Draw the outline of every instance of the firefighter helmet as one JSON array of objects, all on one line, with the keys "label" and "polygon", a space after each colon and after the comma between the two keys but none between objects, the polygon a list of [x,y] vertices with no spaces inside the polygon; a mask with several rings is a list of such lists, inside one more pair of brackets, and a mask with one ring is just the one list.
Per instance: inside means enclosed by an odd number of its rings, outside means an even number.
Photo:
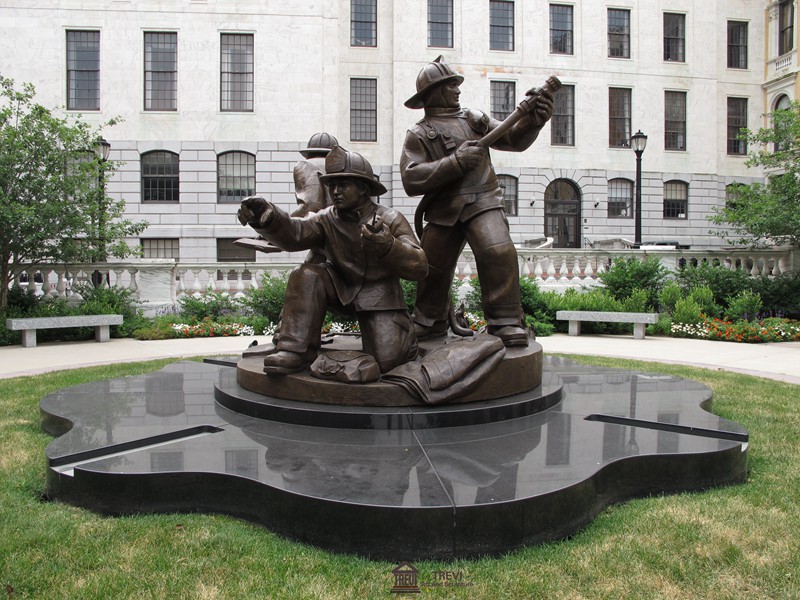
[{"label": "firefighter helmet", "polygon": [[308,142],[306,149],[300,150],[300,154],[306,158],[313,154],[323,156],[327,155],[333,147],[338,145],[337,139],[333,136],[325,132],[322,132],[313,134]]},{"label": "firefighter helmet", "polygon": [[416,80],[416,85],[417,93],[410,98],[405,102],[405,106],[409,108],[416,109],[424,108],[424,97],[430,90],[437,86],[450,81],[457,81],[459,84],[463,82],[464,78],[456,73],[444,60],[443,56],[439,56],[432,62],[427,64],[419,73]]},{"label": "firefighter helmet", "polygon": [[374,174],[370,163],[360,154],[348,151],[336,145],[326,157],[325,166],[326,173],[319,178],[322,183],[329,183],[336,178],[352,178],[361,180],[368,185],[371,196],[379,196],[387,192],[385,187]]}]

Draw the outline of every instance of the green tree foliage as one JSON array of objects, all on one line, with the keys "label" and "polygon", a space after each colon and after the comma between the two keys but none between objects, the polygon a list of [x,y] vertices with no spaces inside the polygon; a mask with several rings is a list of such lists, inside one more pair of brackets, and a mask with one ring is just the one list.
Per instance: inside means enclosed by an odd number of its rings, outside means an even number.
[{"label": "green tree foliage", "polygon": [[[21,90],[16,89],[14,81],[0,76],[0,236],[0,312],[6,308],[8,289],[27,264],[46,262],[87,262],[93,259],[104,260],[108,256],[122,257],[135,252],[124,241],[124,237],[139,234],[147,225],[146,221],[136,223],[123,218],[124,202],[107,197],[101,184],[116,167],[115,162],[100,160],[92,150],[100,136],[100,128],[94,128],[77,117],[62,117],[34,102],[35,90],[31,84],[24,84]],[[116,123],[113,119],[102,126],[110,126]]]},{"label": "green tree foliage", "polygon": [[731,243],[746,244],[754,247],[785,244],[800,246],[800,160],[800,101],[795,101],[786,109],[773,111],[770,115],[771,127],[762,128],[755,132],[744,129],[741,135],[751,149],[746,165],[750,167],[761,167],[769,173],[766,183],[738,184],[732,189],[733,195],[724,207],[716,208],[709,218],[710,222],[726,228],[710,232],[725,238]]}]

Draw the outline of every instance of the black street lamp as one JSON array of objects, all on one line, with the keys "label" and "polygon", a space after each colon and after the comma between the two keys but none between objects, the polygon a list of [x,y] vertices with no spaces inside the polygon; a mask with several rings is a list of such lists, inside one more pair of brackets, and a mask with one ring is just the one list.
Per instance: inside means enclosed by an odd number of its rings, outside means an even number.
[{"label": "black street lamp", "polygon": [[[105,236],[106,216],[105,163],[108,159],[110,151],[111,145],[108,141],[101,137],[97,141],[95,148],[95,152],[100,163],[99,175],[98,180],[99,196],[97,222],[98,230],[97,244],[98,244],[97,250],[93,256],[93,261],[105,263],[107,259],[106,241]],[[96,269],[92,274],[92,282],[95,288],[102,284],[103,278],[102,274]]]},{"label": "black street lamp", "polygon": [[636,157],[636,171],[635,194],[635,225],[634,244],[637,248],[642,244],[641,233],[641,217],[642,205],[641,182],[641,165],[642,155],[646,147],[648,137],[639,130],[631,138],[631,146],[635,153]]}]

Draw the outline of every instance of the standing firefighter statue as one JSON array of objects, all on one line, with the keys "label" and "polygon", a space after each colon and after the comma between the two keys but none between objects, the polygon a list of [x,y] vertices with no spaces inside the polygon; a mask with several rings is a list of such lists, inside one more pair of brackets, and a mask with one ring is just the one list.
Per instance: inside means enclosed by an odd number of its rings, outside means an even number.
[{"label": "standing firefighter statue", "polygon": [[458,258],[467,241],[475,256],[488,332],[500,338],[506,346],[528,346],[521,310],[517,255],[503,208],[501,189],[492,165],[489,149],[521,152],[530,147],[553,112],[553,93],[561,84],[552,76],[544,88],[530,89],[515,111],[502,123],[480,111],[462,108],[459,103],[460,85],[464,80],[440,57],[421,70],[416,81],[417,92],[404,104],[410,109],[424,109],[425,117],[407,132],[402,152],[400,167],[404,188],[410,196],[423,195],[415,222],[419,236],[423,217],[428,222],[420,236],[429,264],[429,274],[418,286],[413,318],[418,339],[446,335],[451,302],[449,292]]}]

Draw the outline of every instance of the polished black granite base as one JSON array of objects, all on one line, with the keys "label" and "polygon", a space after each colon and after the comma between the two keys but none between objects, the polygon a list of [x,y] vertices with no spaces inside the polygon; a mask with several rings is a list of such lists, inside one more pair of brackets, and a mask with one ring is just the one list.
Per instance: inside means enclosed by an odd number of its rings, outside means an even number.
[{"label": "polished black granite base", "polygon": [[445,559],[502,553],[517,547],[567,537],[591,521],[606,505],[641,495],[702,489],[746,480],[748,435],[741,426],[708,413],[712,392],[698,382],[667,376],[582,366],[565,359],[545,356],[541,397],[557,398],[538,410],[481,412],[479,420],[424,416],[424,406],[390,418],[361,419],[352,427],[303,425],[290,418],[270,420],[235,412],[215,401],[215,391],[236,395],[234,368],[224,364],[175,363],[156,373],[75,386],[45,397],[41,402],[42,428],[59,437],[48,446],[47,496],[106,514],[201,511],[230,514],[264,525],[288,537],[332,550],[390,560]]}]

